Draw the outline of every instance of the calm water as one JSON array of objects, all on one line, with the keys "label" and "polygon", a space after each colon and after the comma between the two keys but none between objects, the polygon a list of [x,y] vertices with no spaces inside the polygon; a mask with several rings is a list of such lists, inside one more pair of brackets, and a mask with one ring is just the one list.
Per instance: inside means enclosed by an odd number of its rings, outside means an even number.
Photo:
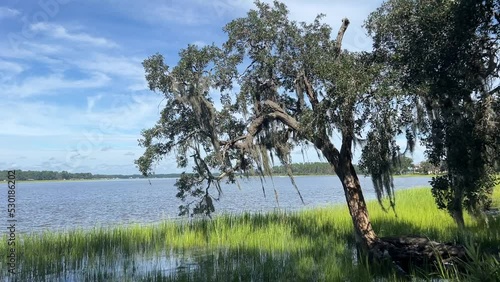
[{"label": "calm water", "polygon": [[[96,226],[108,226],[135,223],[150,223],[177,217],[180,201],[176,197],[175,179],[151,179],[150,181],[141,179],[121,180],[50,182],[18,182],[16,198],[16,231],[20,233],[48,230],[66,230],[76,228],[90,228]],[[215,203],[217,213],[229,212],[234,213],[245,211],[255,212],[260,211],[269,211],[279,208],[287,210],[294,210],[346,202],[337,176],[306,176],[295,178],[304,199],[305,205],[301,201],[290,181],[287,177],[267,178],[264,183],[267,197],[264,197],[259,178],[240,179],[240,188],[236,185],[223,185],[223,193],[219,201]],[[396,190],[428,185],[430,178],[420,177],[394,178]],[[6,233],[7,215],[7,182],[0,182],[0,226],[2,233]],[[376,198],[370,178],[361,177],[361,182],[366,199]],[[275,199],[273,187],[277,191],[279,198],[279,206]]]}]

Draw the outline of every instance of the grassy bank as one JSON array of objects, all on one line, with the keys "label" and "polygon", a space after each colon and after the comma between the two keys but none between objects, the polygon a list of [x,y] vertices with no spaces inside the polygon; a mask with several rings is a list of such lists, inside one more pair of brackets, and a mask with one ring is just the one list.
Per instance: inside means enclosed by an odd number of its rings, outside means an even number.
[{"label": "grassy bank", "polygon": [[[334,206],[290,213],[223,215],[213,220],[197,220],[190,222],[163,222],[155,225],[143,226],[139,225],[109,229],[96,229],[89,231],[76,230],[65,233],[42,233],[23,236],[16,247],[19,281],[25,281],[37,276],[40,280],[53,280],[58,277],[66,280],[147,281],[226,281],[230,280],[255,281],[371,281],[375,276],[393,280],[397,278],[389,268],[366,264],[366,259],[357,257],[353,246],[354,242],[351,219],[345,206]],[[375,201],[368,204],[374,228],[380,236],[393,236],[415,234],[427,236],[435,240],[473,244],[490,251],[500,246],[500,219],[490,218],[488,223],[475,221],[466,216],[467,229],[459,231],[447,213],[436,209],[429,188],[404,190],[397,193],[396,212],[384,213]],[[3,259],[0,266],[0,276],[4,277],[8,268]],[[8,253],[5,237],[0,244],[0,254]],[[500,188],[496,188],[495,194],[496,204],[500,204]]]}]

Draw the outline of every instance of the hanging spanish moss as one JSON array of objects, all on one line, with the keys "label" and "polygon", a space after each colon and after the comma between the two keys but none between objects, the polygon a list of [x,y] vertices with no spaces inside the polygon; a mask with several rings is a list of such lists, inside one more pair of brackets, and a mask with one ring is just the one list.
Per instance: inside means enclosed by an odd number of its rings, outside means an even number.
[{"label": "hanging spanish moss", "polygon": [[396,164],[399,151],[391,135],[387,134],[379,128],[376,128],[367,135],[367,144],[363,147],[362,154],[362,158],[360,162],[360,167],[365,170],[368,171],[371,176],[374,188],[380,205],[385,212],[387,210],[382,201],[385,195],[389,199],[390,207],[394,210],[395,206],[394,189],[392,173],[393,173],[393,166]]}]

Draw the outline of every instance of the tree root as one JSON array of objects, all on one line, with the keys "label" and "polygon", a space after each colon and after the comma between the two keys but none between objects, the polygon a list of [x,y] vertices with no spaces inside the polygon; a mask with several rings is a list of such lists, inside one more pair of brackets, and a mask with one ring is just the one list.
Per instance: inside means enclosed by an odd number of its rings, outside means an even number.
[{"label": "tree root", "polygon": [[404,236],[402,237],[387,237],[381,238],[370,251],[372,258],[379,261],[390,260],[398,273],[405,276],[415,267],[424,269],[437,268],[439,263],[445,266],[450,265],[456,265],[458,261],[464,261],[467,259],[464,246],[447,243],[441,243],[433,241],[426,237],[416,236]]}]

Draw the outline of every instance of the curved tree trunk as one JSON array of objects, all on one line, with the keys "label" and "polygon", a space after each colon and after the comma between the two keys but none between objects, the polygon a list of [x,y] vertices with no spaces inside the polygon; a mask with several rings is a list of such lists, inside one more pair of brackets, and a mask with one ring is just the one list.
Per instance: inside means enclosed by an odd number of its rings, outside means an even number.
[{"label": "curved tree trunk", "polygon": [[[377,260],[390,259],[395,268],[396,272],[403,277],[407,275],[413,265],[424,267],[429,265],[438,260],[446,261],[465,260],[465,251],[463,247],[450,244],[441,244],[422,237],[379,238],[373,229],[366,204],[358,177],[352,163],[352,152],[351,147],[352,143],[349,135],[345,135],[342,141],[342,146],[340,151],[334,147],[330,140],[324,135],[314,140],[317,148],[321,150],[324,156],[333,167],[343,186],[346,200],[353,224],[356,236],[356,240],[360,248],[370,253],[371,258]],[[435,254],[436,250],[438,250],[438,255]]]},{"label": "curved tree trunk", "polygon": [[321,138],[317,138],[314,143],[318,149],[320,149],[327,160],[333,167],[342,184],[348,207],[352,220],[356,236],[356,241],[363,249],[368,250],[372,249],[378,240],[378,238],[372,227],[366,204],[358,177],[352,164],[352,156],[350,148],[349,140],[343,140],[343,144],[340,153],[333,145],[329,139],[325,136]]},{"label": "curved tree trunk", "polygon": [[372,227],[367,208],[358,177],[351,162],[348,163],[340,162],[336,172],[339,178],[342,183],[347,203],[352,220],[355,228],[357,243],[367,250],[372,248],[378,239]]}]

